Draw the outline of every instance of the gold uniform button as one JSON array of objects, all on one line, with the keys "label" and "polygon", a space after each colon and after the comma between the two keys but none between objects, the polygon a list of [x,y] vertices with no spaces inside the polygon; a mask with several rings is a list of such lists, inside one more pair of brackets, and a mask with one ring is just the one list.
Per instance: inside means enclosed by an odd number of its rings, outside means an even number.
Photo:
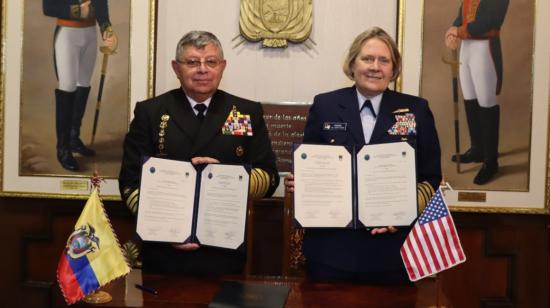
[{"label": "gold uniform button", "polygon": [[330,142],[331,144],[335,143],[335,139],[331,139]]},{"label": "gold uniform button", "polygon": [[244,150],[242,146],[238,146],[235,151],[235,152],[238,157],[242,157],[244,154]]},{"label": "gold uniform button", "polygon": [[169,120],[170,116],[168,114],[164,114],[161,116],[161,120],[165,122]]}]

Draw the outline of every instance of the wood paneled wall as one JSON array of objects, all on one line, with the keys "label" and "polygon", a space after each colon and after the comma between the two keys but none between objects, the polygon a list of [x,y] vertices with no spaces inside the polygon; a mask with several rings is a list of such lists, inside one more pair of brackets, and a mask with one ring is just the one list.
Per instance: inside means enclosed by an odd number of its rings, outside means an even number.
[{"label": "wood paneled wall", "polygon": [[[453,213],[467,258],[467,262],[440,275],[443,290],[455,307],[550,307],[550,215],[483,214],[479,213]],[[0,255],[0,307],[55,307],[63,304],[56,280],[55,272],[60,255],[85,202],[80,200],[0,198],[0,241],[2,248]],[[268,199],[256,203],[253,273],[275,275],[280,275],[282,242],[282,199]],[[105,202],[106,209],[121,243],[134,239],[134,219],[121,202]]]},{"label": "wood paneled wall", "polygon": [[454,213],[453,216],[459,231],[463,248],[467,256],[467,262],[442,274],[444,292],[456,307],[550,307],[550,215],[526,215],[463,213]]}]

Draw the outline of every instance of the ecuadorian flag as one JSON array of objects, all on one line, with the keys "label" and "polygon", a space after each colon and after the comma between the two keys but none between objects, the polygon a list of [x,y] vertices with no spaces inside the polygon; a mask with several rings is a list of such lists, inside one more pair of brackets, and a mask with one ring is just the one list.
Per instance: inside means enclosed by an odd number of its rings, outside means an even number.
[{"label": "ecuadorian flag", "polygon": [[118,277],[128,274],[130,270],[123,255],[116,236],[113,231],[98,194],[97,188],[94,188],[80,216],[61,256],[57,270],[57,279],[64,297],[68,304],[73,304]]}]

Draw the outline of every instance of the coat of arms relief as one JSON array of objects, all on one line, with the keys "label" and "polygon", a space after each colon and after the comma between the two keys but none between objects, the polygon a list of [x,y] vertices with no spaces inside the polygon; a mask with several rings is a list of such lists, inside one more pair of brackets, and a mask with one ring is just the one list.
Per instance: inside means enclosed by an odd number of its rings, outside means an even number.
[{"label": "coat of arms relief", "polygon": [[312,13],[312,0],[241,0],[240,15],[240,34],[248,41],[256,42],[262,40],[263,47],[269,47],[282,48],[287,47],[289,41],[296,43],[303,42],[308,39],[312,29],[313,16]]}]

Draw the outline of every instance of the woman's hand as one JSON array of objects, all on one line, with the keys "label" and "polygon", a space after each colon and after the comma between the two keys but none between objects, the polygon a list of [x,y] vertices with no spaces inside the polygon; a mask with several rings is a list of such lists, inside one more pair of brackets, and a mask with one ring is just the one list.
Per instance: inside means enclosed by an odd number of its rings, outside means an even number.
[{"label": "woman's hand", "polygon": [[220,161],[216,159],[209,157],[193,157],[191,160],[191,161],[193,165],[206,164],[211,164],[220,163]]},{"label": "woman's hand", "polygon": [[388,232],[390,233],[394,233],[398,231],[398,230],[396,227],[392,226],[387,226],[389,227],[378,228],[374,228],[371,230],[371,234],[374,235],[379,234],[383,234]]},{"label": "woman's hand", "polygon": [[200,245],[196,243],[187,243],[183,244],[172,244],[172,245],[175,249],[187,251],[192,251],[196,250],[200,248]]}]

